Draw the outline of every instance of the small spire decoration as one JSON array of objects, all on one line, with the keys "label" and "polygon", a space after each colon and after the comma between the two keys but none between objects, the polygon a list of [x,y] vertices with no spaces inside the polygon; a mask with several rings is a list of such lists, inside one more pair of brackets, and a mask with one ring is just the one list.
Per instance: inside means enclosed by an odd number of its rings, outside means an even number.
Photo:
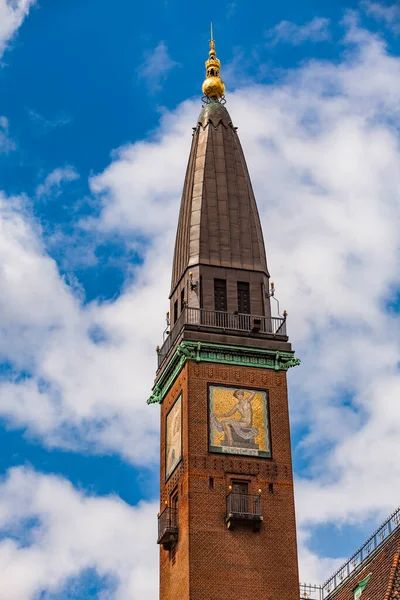
[{"label": "small spire decoration", "polygon": [[213,34],[212,22],[211,24],[211,38],[209,42],[210,47],[209,58],[205,63],[206,69],[206,78],[203,84],[202,89],[204,96],[211,100],[218,100],[224,97],[225,86],[220,76],[220,61],[216,56],[215,41]]}]

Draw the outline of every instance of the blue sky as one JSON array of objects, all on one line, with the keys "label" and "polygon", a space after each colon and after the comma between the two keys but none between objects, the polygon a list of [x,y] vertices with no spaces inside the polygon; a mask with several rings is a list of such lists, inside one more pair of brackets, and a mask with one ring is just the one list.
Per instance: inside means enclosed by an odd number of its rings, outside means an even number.
[{"label": "blue sky", "polygon": [[303,365],[289,374],[301,577],[320,583],[399,502],[398,465],[399,398],[399,236],[400,9],[397,3],[328,1],[244,2],[240,0],[198,5],[170,0],[137,4],[126,0],[58,0],[0,0],[0,379],[0,564],[7,574],[2,584],[9,600],[82,598],[157,598],[158,551],[155,542],[158,483],[158,408],[145,406],[155,372],[155,350],[163,329],[178,208],[193,126],[201,106],[201,91],[211,18],[227,91],[227,107],[239,129],[260,209],[269,263],[281,304],[288,308],[290,336]]}]

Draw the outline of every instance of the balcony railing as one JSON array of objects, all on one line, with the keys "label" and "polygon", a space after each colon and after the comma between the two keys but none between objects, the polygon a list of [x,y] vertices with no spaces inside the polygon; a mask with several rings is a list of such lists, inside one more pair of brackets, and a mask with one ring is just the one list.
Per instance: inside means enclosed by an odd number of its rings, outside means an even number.
[{"label": "balcony railing", "polygon": [[157,543],[163,545],[164,548],[169,548],[173,544],[177,542],[178,538],[178,519],[177,510],[169,507],[168,507],[158,516],[158,538]]},{"label": "balcony railing", "polygon": [[193,327],[221,330],[235,332],[242,332],[258,334],[267,334],[271,336],[286,336],[286,319],[283,318],[215,311],[189,307],[185,307],[169,332],[162,346],[158,352],[158,366],[160,366],[169,352],[182,329],[186,325]]},{"label": "balcony railing", "polygon": [[232,528],[236,522],[244,522],[251,523],[254,530],[258,530],[261,526],[262,520],[263,520],[262,513],[261,497],[262,496],[231,492],[226,499],[227,506],[226,521],[228,528]]}]

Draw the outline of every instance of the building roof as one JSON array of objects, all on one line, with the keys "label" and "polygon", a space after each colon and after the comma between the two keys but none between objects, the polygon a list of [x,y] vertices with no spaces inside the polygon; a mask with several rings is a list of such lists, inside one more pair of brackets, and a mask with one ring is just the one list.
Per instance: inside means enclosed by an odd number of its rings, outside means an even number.
[{"label": "building roof", "polygon": [[400,600],[400,508],[398,508],[366,541],[322,586],[300,585],[300,595],[302,599],[317,600],[353,600],[358,585],[362,590],[361,600]]},{"label": "building roof", "polygon": [[399,597],[400,585],[400,566],[399,562],[400,542],[400,529],[397,529],[392,535],[379,549],[370,559],[365,561],[360,570],[355,572],[349,579],[332,594],[329,598],[333,600],[352,600],[354,596],[354,591],[358,583],[370,575],[369,579],[362,594],[362,600],[394,600]]},{"label": "building roof", "polygon": [[207,102],[200,113],[193,137],[181,204],[173,265],[172,292],[188,267],[198,264],[247,269],[268,273],[264,243],[260,220],[247,166],[238,136],[228,111],[222,103],[214,98]]}]

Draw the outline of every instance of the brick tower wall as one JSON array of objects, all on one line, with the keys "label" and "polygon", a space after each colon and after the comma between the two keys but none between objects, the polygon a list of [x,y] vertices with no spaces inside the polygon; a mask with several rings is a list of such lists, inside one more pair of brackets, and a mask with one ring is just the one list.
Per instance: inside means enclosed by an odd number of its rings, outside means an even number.
[{"label": "brick tower wall", "polygon": [[[295,519],[286,373],[283,371],[188,361],[161,405],[161,511],[175,488],[179,493],[179,541],[175,548],[168,551],[161,548],[160,577],[160,599],[166,600],[299,600]],[[212,453],[208,452],[208,384],[225,385],[240,388],[266,390],[268,394],[272,459]],[[249,494],[257,494],[261,488],[263,523],[259,532],[254,532],[251,527],[241,525],[228,530],[225,523],[226,499],[233,478],[249,482]],[[182,392],[182,462],[165,484],[165,416]]]}]

